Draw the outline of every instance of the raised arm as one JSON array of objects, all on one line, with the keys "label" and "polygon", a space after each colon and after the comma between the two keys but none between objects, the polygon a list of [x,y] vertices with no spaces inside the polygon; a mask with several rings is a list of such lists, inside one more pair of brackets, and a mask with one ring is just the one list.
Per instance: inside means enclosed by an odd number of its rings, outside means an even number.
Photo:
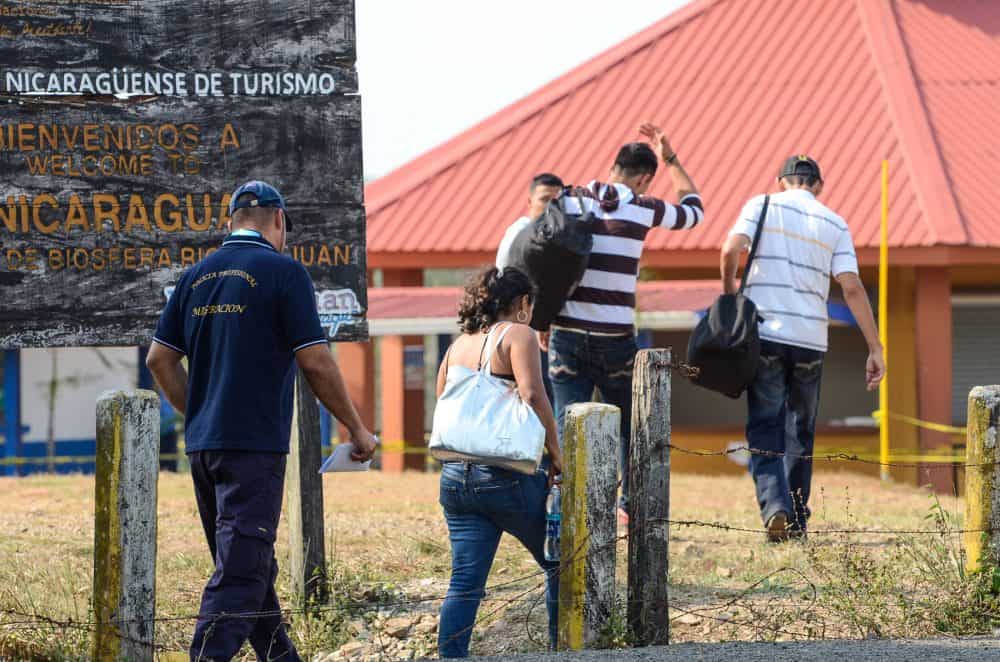
[{"label": "raised arm", "polygon": [[646,123],[640,127],[640,133],[650,142],[652,147],[664,162],[678,196],[678,203],[670,204],[658,199],[640,196],[633,203],[654,209],[654,227],[662,227],[672,230],[688,230],[698,226],[704,215],[703,203],[699,194],[690,177],[681,165],[679,159],[662,130],[654,124]]},{"label": "raised arm", "polygon": [[699,195],[696,186],[680,162],[677,154],[670,144],[668,139],[664,133],[657,125],[647,122],[640,127],[640,132],[652,145],[653,149],[659,153],[667,168],[678,196],[678,201],[682,201],[686,196]]}]

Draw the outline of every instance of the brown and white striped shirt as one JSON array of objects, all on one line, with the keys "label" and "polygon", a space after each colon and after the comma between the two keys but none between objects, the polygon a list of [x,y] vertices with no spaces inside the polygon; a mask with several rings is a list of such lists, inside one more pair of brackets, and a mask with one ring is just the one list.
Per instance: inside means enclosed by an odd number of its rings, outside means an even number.
[{"label": "brown and white striped shirt", "polygon": [[581,213],[575,195],[579,194],[586,209],[595,215],[597,222],[593,230],[594,242],[584,277],[564,306],[554,324],[559,327],[596,332],[625,334],[633,332],[636,300],[636,286],[645,237],[651,228],[664,227],[673,230],[693,229],[704,218],[701,197],[696,194],[685,195],[677,206],[656,198],[637,196],[624,184],[609,184],[593,181],[585,188],[576,189],[566,202],[566,212]]}]

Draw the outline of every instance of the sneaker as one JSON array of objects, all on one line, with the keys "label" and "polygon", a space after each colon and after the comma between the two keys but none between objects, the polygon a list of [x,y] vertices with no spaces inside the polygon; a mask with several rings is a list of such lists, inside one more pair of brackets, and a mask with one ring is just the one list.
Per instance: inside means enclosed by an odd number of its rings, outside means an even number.
[{"label": "sneaker", "polygon": [[623,507],[619,506],[617,510],[618,521],[619,525],[626,526],[629,524],[629,516],[627,512]]},{"label": "sneaker", "polygon": [[788,515],[784,511],[780,511],[768,519],[766,526],[766,533],[767,541],[771,543],[780,543],[789,540],[788,519]]}]

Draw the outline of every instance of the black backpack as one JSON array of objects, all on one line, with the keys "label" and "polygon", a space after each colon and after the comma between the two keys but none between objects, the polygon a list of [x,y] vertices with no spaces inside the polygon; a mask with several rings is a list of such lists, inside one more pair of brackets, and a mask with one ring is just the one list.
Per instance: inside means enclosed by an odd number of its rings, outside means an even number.
[{"label": "black backpack", "polygon": [[756,255],[766,216],[770,196],[765,197],[738,294],[721,294],[695,328],[689,340],[687,363],[699,372],[691,379],[694,383],[732,398],[739,398],[751,384],[755,376],[760,354],[759,324],[762,320],[753,301],[743,295],[751,266]]},{"label": "black backpack", "polygon": [[[568,189],[560,197],[549,202],[543,214],[519,232],[512,242],[507,263],[510,267],[518,269],[530,278],[537,289],[533,315],[530,324],[535,330],[546,331],[558,315],[567,300],[582,279],[587,266],[593,243],[592,228],[595,219],[593,213],[586,210],[581,196]],[[581,214],[566,212],[565,201],[573,194],[580,206]]]}]

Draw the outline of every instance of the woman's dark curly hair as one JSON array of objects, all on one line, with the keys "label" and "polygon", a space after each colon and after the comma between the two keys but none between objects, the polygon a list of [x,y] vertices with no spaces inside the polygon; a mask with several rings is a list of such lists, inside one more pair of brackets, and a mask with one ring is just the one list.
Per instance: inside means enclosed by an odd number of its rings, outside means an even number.
[{"label": "woman's dark curly hair", "polygon": [[533,299],[535,294],[534,286],[528,277],[517,269],[507,268],[500,272],[494,267],[490,267],[473,276],[469,281],[459,308],[459,324],[463,332],[471,334],[484,330],[495,324],[500,316],[509,313],[517,299],[526,295]]}]

